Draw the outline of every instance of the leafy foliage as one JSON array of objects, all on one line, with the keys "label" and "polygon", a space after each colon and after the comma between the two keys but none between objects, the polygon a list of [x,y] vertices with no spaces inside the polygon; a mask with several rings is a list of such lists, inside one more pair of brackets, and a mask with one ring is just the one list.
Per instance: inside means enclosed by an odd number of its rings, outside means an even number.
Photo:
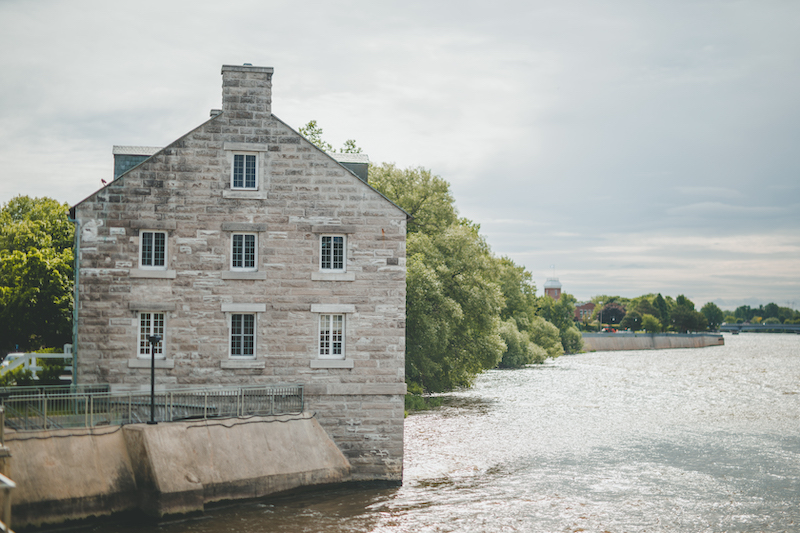
[{"label": "leafy foliage", "polygon": [[620,324],[626,313],[625,308],[620,303],[614,302],[609,302],[603,307],[599,316],[601,324]]},{"label": "leafy foliage", "polygon": [[654,316],[649,314],[642,315],[642,328],[648,333],[659,333],[662,329],[662,325],[658,319]]},{"label": "leafy foliage", "polygon": [[460,221],[450,189],[449,183],[440,177],[421,167],[410,169],[399,169],[393,164],[385,163],[381,165],[371,165],[369,171],[369,183],[402,208],[413,217],[408,223],[407,230],[409,234],[418,233],[432,234],[444,231],[455,224],[472,225],[469,221]]},{"label": "leafy foliage", "polygon": [[629,329],[634,332],[642,329],[642,316],[639,312],[635,311],[629,311],[624,317],[620,323],[620,327],[624,329]]},{"label": "leafy foliage", "polygon": [[712,302],[708,302],[701,308],[701,312],[705,317],[707,321],[709,329],[713,329],[716,330],[723,321],[724,317],[723,312],[717,305]]},{"label": "leafy foliage", "polygon": [[73,258],[72,241],[74,228],[68,219],[68,206],[48,198],[34,198],[18,196],[7,203],[0,211],[0,351],[10,351],[18,345],[20,350],[29,351],[45,346],[56,346],[67,342],[71,338],[73,271]]},{"label": "leafy foliage", "polygon": [[[314,144],[322,150],[326,152],[337,152],[331,145],[322,139],[323,131],[321,127],[317,124],[316,120],[310,120],[305,126],[301,126],[298,131],[302,135],[309,141]],[[356,145],[356,141],[352,139],[348,139],[337,153],[361,153],[362,149]]]}]

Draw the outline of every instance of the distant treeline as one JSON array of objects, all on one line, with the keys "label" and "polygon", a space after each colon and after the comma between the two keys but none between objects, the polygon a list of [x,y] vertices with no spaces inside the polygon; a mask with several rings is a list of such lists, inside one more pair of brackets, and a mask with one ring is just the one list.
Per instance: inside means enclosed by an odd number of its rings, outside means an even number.
[{"label": "distant treeline", "polygon": [[789,324],[800,323],[800,312],[787,307],[781,307],[774,303],[756,308],[741,306],[734,311],[725,311],[712,302],[707,303],[698,311],[692,301],[682,295],[673,298],[651,293],[634,298],[626,298],[618,296],[602,295],[593,297],[591,301],[596,304],[593,314],[581,323],[581,329],[590,330],[595,328],[600,319],[602,324],[617,325],[620,329],[643,330],[650,332],[673,331],[680,332],[717,330],[722,323],[744,323]]}]

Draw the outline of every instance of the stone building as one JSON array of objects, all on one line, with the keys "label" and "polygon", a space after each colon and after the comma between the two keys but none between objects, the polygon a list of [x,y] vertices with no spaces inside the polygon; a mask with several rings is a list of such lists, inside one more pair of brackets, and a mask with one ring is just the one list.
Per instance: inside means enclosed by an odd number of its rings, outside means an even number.
[{"label": "stone building", "polygon": [[[222,66],[223,95],[222,110],[213,112],[210,119],[162,149],[140,150],[114,180],[72,208],[79,256],[77,280],[77,382],[111,384],[117,390],[149,388],[150,354],[146,336],[158,334],[164,338],[156,347],[156,386],[302,383],[307,405],[351,463],[353,479],[401,480],[403,451],[405,316],[405,243],[407,214],[346,167],[319,149],[271,113],[272,67]],[[356,157],[352,169],[365,163]]]}]

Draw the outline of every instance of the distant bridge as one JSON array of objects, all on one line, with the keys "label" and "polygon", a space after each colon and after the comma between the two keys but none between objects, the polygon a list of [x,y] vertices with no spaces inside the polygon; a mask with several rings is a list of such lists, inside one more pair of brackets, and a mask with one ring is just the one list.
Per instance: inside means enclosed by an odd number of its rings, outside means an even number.
[{"label": "distant bridge", "polygon": [[724,324],[719,327],[719,331],[726,332],[736,333],[744,331],[778,331],[790,333],[800,333],[800,324]]}]

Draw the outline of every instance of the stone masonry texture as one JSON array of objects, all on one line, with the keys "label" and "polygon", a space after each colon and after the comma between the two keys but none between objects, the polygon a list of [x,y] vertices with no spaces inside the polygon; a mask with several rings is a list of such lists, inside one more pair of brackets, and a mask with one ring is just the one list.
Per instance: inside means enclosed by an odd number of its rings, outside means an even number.
[{"label": "stone masonry texture", "polygon": [[[77,353],[79,383],[110,383],[114,389],[142,389],[150,386],[150,360],[139,355],[139,313],[165,313],[163,356],[157,363],[157,386],[302,383],[305,387],[306,403],[351,463],[354,479],[402,479],[404,395],[406,213],[271,114],[272,68],[244,66],[223,66],[223,111],[73,207],[79,242]],[[345,358],[337,360],[319,359],[319,312],[345,314]],[[230,356],[230,318],[239,312],[255,314],[255,358]],[[237,232],[257,235],[257,263],[255,272],[238,272],[231,269],[232,235]],[[346,243],[346,272],[332,274],[319,269],[322,235],[343,235]],[[140,232],[166,232],[166,264],[162,270],[140,267]],[[235,153],[257,156],[257,190],[233,190],[231,176]]]}]

